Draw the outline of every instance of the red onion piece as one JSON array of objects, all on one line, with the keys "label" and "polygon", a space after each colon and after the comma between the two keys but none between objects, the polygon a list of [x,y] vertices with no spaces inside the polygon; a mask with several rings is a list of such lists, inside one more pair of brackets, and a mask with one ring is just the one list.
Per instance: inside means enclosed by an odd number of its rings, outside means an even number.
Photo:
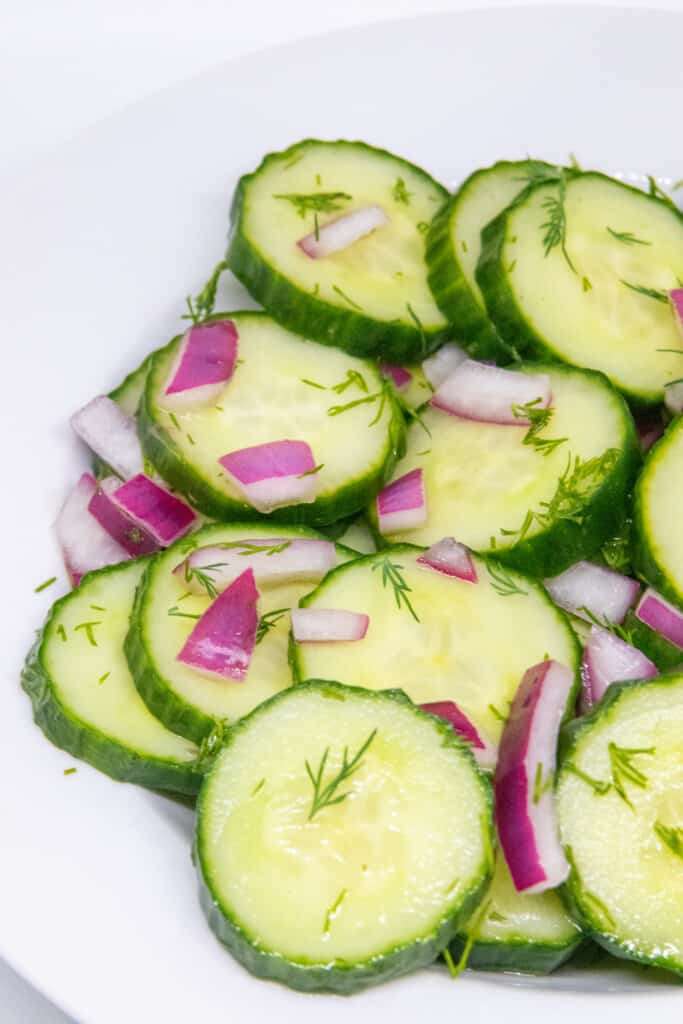
[{"label": "red onion piece", "polygon": [[582,669],[583,684],[582,703],[586,710],[601,699],[610,684],[619,681],[652,678],[658,674],[656,666],[641,651],[610,632],[594,626],[591,630],[588,642],[584,650]]},{"label": "red onion piece", "polygon": [[473,420],[520,427],[529,425],[528,418],[514,416],[513,406],[522,406],[534,401],[536,408],[550,407],[552,400],[550,377],[545,374],[527,374],[477,362],[468,359],[462,362],[438,387],[431,401],[432,405],[454,415]]},{"label": "red onion piece", "polygon": [[377,229],[389,223],[389,217],[379,205],[370,205],[343,215],[319,227],[316,235],[315,231],[299,240],[297,244],[308,257],[315,259],[327,256],[345,249]]},{"label": "red onion piece", "polygon": [[369,615],[340,609],[306,608],[298,608],[291,611],[292,633],[295,641],[299,643],[310,642],[343,642],[364,640],[369,624]]},{"label": "red onion piece", "polygon": [[139,474],[122,485],[112,477],[104,481],[90,503],[90,511],[105,529],[132,554],[148,553],[170,545],[189,530],[196,520],[195,514],[189,506],[143,474]]},{"label": "red onion piece", "polygon": [[468,548],[451,537],[446,537],[433,545],[425,552],[417,558],[417,562],[444,574],[472,583],[477,583],[478,579],[475,566]]},{"label": "red onion piece", "polygon": [[[636,420],[636,426],[641,450],[644,452],[648,451],[652,446],[664,433],[664,428],[661,420],[646,419]],[[683,404],[683,386],[681,392],[681,400]]]},{"label": "red onion piece", "polygon": [[412,379],[412,373],[405,368],[397,365],[386,363],[381,363],[380,368],[385,377],[390,378],[393,382],[397,390],[401,390],[409,384]]},{"label": "red onion piece", "polygon": [[648,588],[642,596],[635,610],[636,618],[660,634],[671,643],[683,650],[683,613],[675,606],[664,598],[652,588]]},{"label": "red onion piece", "polygon": [[123,479],[127,479],[143,471],[143,455],[137,433],[135,420],[123,412],[116,402],[106,396],[98,396],[74,414],[70,421],[73,429],[95,454]]},{"label": "red onion piece", "polygon": [[247,501],[259,511],[268,512],[280,507],[295,504],[314,502],[318,485],[315,460],[310,446],[304,441],[280,440],[238,450],[222,456],[219,461],[226,471],[230,479]]},{"label": "red onion piece", "polygon": [[397,532],[410,529],[422,525],[426,521],[427,513],[422,469],[415,469],[390,483],[377,495],[377,509],[379,529],[381,533]]},{"label": "red onion piece", "polygon": [[586,561],[580,561],[558,576],[543,581],[555,604],[574,615],[589,621],[596,619],[610,623],[621,623],[629,609],[635,601],[639,590],[639,583],[635,580],[606,568]]},{"label": "red onion piece", "polygon": [[679,333],[683,339],[683,288],[677,288],[669,291],[668,295],[670,304],[674,313],[675,318]]},{"label": "red onion piece", "polygon": [[421,704],[420,707],[425,711],[448,721],[453,728],[472,748],[472,752],[480,767],[486,770],[490,770],[494,768],[496,761],[496,748],[482,737],[473,723],[460,709],[454,701],[441,701]]},{"label": "red onion piece", "polygon": [[[228,549],[217,545],[196,549],[173,570],[185,578],[188,590],[205,594],[205,589],[191,570],[204,570],[219,593],[246,568],[252,568],[258,585],[300,581],[318,582],[337,564],[336,549],[333,542],[315,539],[260,538],[248,538]],[[273,548],[280,546],[283,550],[273,552]]]},{"label": "red onion piece", "polygon": [[422,368],[426,378],[435,390],[457,369],[459,365],[468,359],[467,354],[461,347],[454,343],[447,343],[423,361]]},{"label": "red onion piece", "polygon": [[120,563],[129,559],[129,553],[111,537],[90,514],[88,507],[97,487],[96,479],[91,475],[85,472],[65,501],[56,520],[56,533],[69,576],[73,586],[77,586],[82,576],[91,571],[112,564]]},{"label": "red onion piece", "polygon": [[246,677],[254,647],[259,618],[257,608],[258,594],[252,569],[247,569],[222,593],[212,603],[197,622],[176,659],[203,674],[213,678],[243,681]]},{"label": "red onion piece", "polygon": [[128,516],[117,500],[116,493],[121,486],[120,478],[111,476],[100,481],[95,492],[88,505],[88,510],[104,530],[132,556],[135,557],[156,552],[161,546],[142,524]]},{"label": "red onion piece", "polygon": [[238,335],[233,321],[225,320],[193,326],[186,332],[173,365],[164,394],[166,404],[178,409],[188,409],[215,403],[223,392],[226,384],[232,377],[235,367],[238,349]]},{"label": "red onion piece", "polygon": [[570,870],[559,839],[552,786],[556,765],[557,742],[560,726],[573,686],[573,673],[565,666],[553,660],[547,660],[529,669],[525,674],[515,697],[501,738],[495,775],[496,819],[501,844],[516,890],[532,894],[556,887],[566,880]]}]

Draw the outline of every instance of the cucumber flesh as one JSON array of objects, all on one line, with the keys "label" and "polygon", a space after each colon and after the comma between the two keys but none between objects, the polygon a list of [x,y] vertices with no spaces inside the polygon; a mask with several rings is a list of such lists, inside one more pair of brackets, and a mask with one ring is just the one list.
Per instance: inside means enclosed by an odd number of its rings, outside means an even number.
[{"label": "cucumber flesh", "polygon": [[[256,171],[240,180],[233,207],[233,232],[228,257],[230,268],[271,315],[294,331],[363,356],[378,356],[397,363],[416,361],[437,345],[447,328],[428,287],[424,250],[424,232],[448,192],[419,168],[387,152],[359,143],[306,140],[283,152],[267,155]],[[312,259],[301,250],[296,241],[335,219],[372,204],[382,207],[390,222],[345,248],[324,258]]]},{"label": "cucumber flesh", "polygon": [[655,587],[678,604],[683,604],[683,543],[678,526],[683,495],[683,418],[679,417],[671,425],[661,440],[651,449],[636,487],[634,512],[635,546],[634,562],[639,573]]},{"label": "cucumber flesh", "polygon": [[557,803],[561,837],[573,869],[565,889],[578,919],[597,941],[615,955],[683,973],[683,755],[680,738],[683,727],[683,675],[668,675],[650,681],[614,684],[594,711],[569,729],[558,778]]},{"label": "cucumber flesh", "polygon": [[136,589],[148,561],[143,559],[107,568],[88,574],[77,588],[55,604],[23,671],[22,684],[32,700],[35,720],[54,744],[85,760],[115,779],[191,794],[197,792],[202,776],[196,761],[198,754],[197,746],[168,730],[151,714],[137,692],[124,655],[123,646]]},{"label": "cucumber flesh", "polygon": [[[255,647],[246,680],[241,683],[209,679],[176,659],[199,616],[208,608],[212,599],[209,593],[189,594],[183,573],[173,571],[186,557],[190,550],[248,540],[252,538],[281,540],[320,536],[304,529],[251,523],[226,525],[210,524],[157,556],[150,564],[139,589],[126,644],[128,659],[138,690],[153,713],[169,728],[199,743],[224,722],[234,722],[292,682],[287,657],[289,611],[311,587],[313,583],[303,581],[265,585],[258,581],[260,617],[271,624]],[[354,554],[337,547],[340,562]]]},{"label": "cucumber flesh", "polygon": [[[294,687],[265,704],[231,730],[199,798],[195,856],[203,886],[203,904],[213,930],[251,972],[305,990],[324,990],[348,993],[432,962],[485,891],[493,869],[490,785],[467,749],[446,724],[417,710],[401,693],[372,693],[329,682]],[[334,791],[341,800],[315,809],[313,781],[322,766],[322,788],[339,774],[345,748],[349,759],[363,751],[352,776]]]},{"label": "cucumber flesh", "polygon": [[[306,441],[311,447],[317,466],[318,495],[313,503],[286,507],[271,513],[272,520],[326,524],[359,511],[387,477],[403,444],[404,423],[390,387],[385,385],[377,365],[293,335],[259,312],[229,314],[239,333],[239,362],[218,403],[194,410],[176,411],[165,402],[164,391],[180,338],[153,356],[140,416],[142,448],[167,482],[190,499],[192,504],[207,515],[223,519],[259,518],[255,509],[244,501],[218,461],[224,454],[255,445],[285,439]],[[353,435],[354,444],[345,443]]]},{"label": "cucumber flesh", "polygon": [[599,173],[573,173],[560,183],[533,186],[485,228],[477,277],[489,314],[502,338],[524,353],[553,358],[602,371],[632,400],[642,406],[662,402],[665,383],[681,376],[683,347],[666,294],[683,279],[683,215],[672,205]]},{"label": "cucumber flesh", "polygon": [[[297,680],[328,677],[333,669],[354,685],[370,689],[401,688],[417,704],[453,700],[488,740],[497,742],[511,701],[526,669],[549,655],[578,672],[579,647],[564,615],[553,606],[542,587],[530,579],[475,557],[474,562],[479,582],[473,584],[447,576],[416,563],[421,550],[404,544],[358,559],[331,572],[313,592],[300,602],[302,607],[341,608],[368,614],[371,622],[364,640],[345,644],[292,644],[292,663]],[[382,585],[387,571],[403,580],[408,588],[397,607],[396,592],[390,581]],[[408,599],[417,619],[411,613],[404,599]]]},{"label": "cucumber flesh", "polygon": [[148,355],[138,367],[129,373],[119,385],[109,393],[109,397],[117,403],[125,413],[131,416],[136,416],[145,388],[146,380],[152,356]]},{"label": "cucumber flesh", "polygon": [[[622,398],[602,375],[560,366],[527,364],[523,372],[549,374],[554,398],[550,423],[535,436],[535,443],[524,443],[529,428],[479,422],[458,417],[430,407],[422,410],[421,419],[409,425],[406,454],[392,474],[395,479],[417,468],[423,469],[428,518],[423,526],[386,537],[389,542],[401,540],[427,545],[449,535],[481,553],[492,553],[514,567],[545,577],[558,574],[576,561],[591,556],[619,529],[640,458],[633,420]],[[595,472],[585,476],[573,488],[578,500],[558,502],[556,515],[547,516],[547,506],[558,493],[559,481],[570,467],[570,476],[578,457],[584,465],[595,459]],[[536,446],[540,441],[566,439],[549,451]],[[376,525],[375,502],[368,511]],[[528,524],[527,515],[537,513]]]}]

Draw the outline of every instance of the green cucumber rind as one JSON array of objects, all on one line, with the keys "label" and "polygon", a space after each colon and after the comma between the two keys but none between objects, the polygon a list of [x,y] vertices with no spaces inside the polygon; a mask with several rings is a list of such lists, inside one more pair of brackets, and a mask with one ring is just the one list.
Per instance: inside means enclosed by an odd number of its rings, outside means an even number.
[{"label": "green cucumber rind", "polygon": [[636,617],[633,610],[629,610],[623,624],[632,644],[643,652],[656,666],[661,673],[668,673],[679,669],[683,670],[683,650],[670,642],[660,634],[656,632]]},{"label": "green cucumber rind", "polygon": [[[654,467],[658,458],[683,429],[683,416],[679,415],[670,424],[663,435],[648,452],[634,491],[633,530],[633,564],[638,575],[661,593],[679,606],[683,606],[683,580],[680,584],[669,575],[657,557],[649,540],[645,506],[646,502],[645,491],[650,470]],[[683,651],[681,651],[679,660],[683,659]]]},{"label": "green cucumber rind", "polygon": [[[62,703],[43,659],[52,621],[65,601],[71,596],[71,591],[52,605],[45,623],[27,657],[21,676],[21,685],[31,700],[34,721],[53,744],[92,766],[117,781],[133,783],[152,789],[166,790],[194,796],[199,790],[204,775],[195,762],[177,763],[140,754],[132,748],[107,736],[98,729],[84,722]],[[118,567],[106,567],[86,575],[80,585],[87,585],[88,580],[111,573]]]},{"label": "green cucumber rind", "polygon": [[[299,991],[312,992],[332,992],[342,995],[348,995],[431,964],[453,939],[459,929],[480,903],[493,877],[493,795],[490,780],[476,765],[470,749],[447,724],[431,717],[442,734],[444,746],[453,746],[467,753],[476,772],[488,813],[487,819],[482,823],[487,841],[487,857],[480,876],[464,899],[456,913],[443,916],[439,925],[428,937],[391,948],[366,961],[343,964],[310,964],[292,961],[275,952],[259,947],[258,942],[220,904],[211,891],[203,856],[201,835],[202,813],[210,782],[210,772],[199,793],[193,856],[199,879],[200,902],[211,930],[241,964],[255,976],[279,982]],[[316,691],[327,690],[338,697],[347,694],[361,693],[374,699],[395,701],[413,707],[417,715],[424,715],[400,690],[369,691],[328,680],[309,680],[300,686]],[[222,749],[229,745],[237,734],[250,724],[251,719],[288,694],[284,691],[265,702],[227,731]]]},{"label": "green cucumber rind", "polygon": [[[208,516],[221,521],[261,521],[264,515],[247,503],[231,497],[213,485],[188,462],[166,429],[154,416],[155,378],[156,363],[178,339],[177,335],[163,348],[153,355],[138,416],[138,431],[144,453],[164,480],[175,490],[183,494],[196,509]],[[370,472],[350,482],[332,495],[316,499],[313,503],[294,505],[274,510],[268,517],[269,521],[290,525],[325,526],[356,514],[373,498],[390,478],[393,468],[405,449],[405,423],[400,406],[391,387],[386,385],[386,403],[391,412],[385,456]],[[264,318],[265,313],[254,311],[235,311],[212,319],[235,317]]]},{"label": "green cucumber rind", "polygon": [[[569,913],[577,922],[587,936],[613,956],[645,965],[661,967],[683,977],[683,961],[675,966],[663,956],[650,956],[635,948],[630,940],[621,940],[615,935],[605,931],[604,924],[597,920],[582,904],[580,898],[581,886],[570,850],[565,843],[565,850],[571,869],[568,879],[558,890]],[[624,695],[635,689],[654,686],[680,684],[682,676],[678,673],[671,673],[654,679],[625,681],[611,684],[600,702],[580,718],[565,724],[560,733],[556,789],[559,784],[566,764],[570,762],[583,733],[601,719],[608,716]]]},{"label": "green cucumber rind", "polygon": [[[284,151],[267,154],[256,169],[240,178],[234,196],[231,209],[231,233],[226,260],[230,269],[252,295],[275,320],[294,332],[324,344],[336,346],[355,356],[368,358],[379,357],[397,363],[420,361],[450,336],[448,326],[419,330],[416,325],[377,320],[353,309],[346,309],[305,293],[266,261],[255,244],[247,237],[242,228],[242,217],[246,195],[250,182],[273,162],[289,157],[295,157],[300,150],[321,140],[309,138],[296,143]],[[431,187],[447,196],[447,190],[420,168],[388,151],[360,142],[337,140],[324,145],[351,146],[386,156],[428,180]]]},{"label": "green cucumber rind", "polygon": [[[467,967],[474,970],[511,972],[524,974],[543,975],[553,972],[569,960],[584,940],[584,935],[577,930],[576,936],[566,943],[534,942],[522,938],[496,942],[474,941],[467,959]],[[460,934],[449,947],[453,959],[457,962],[463,954],[467,939]]]},{"label": "green cucumber rind", "polygon": [[[499,335],[521,355],[531,358],[572,364],[570,360],[553,349],[552,340],[537,332],[519,305],[510,286],[502,258],[502,252],[506,236],[509,215],[525,202],[535,190],[547,187],[548,181],[529,186],[504,210],[482,230],[482,248],[476,272],[476,279],[484,297],[487,312]],[[650,410],[661,402],[663,396],[620,389],[634,409]],[[572,177],[595,177],[608,180],[643,197],[645,193],[639,189],[597,171],[578,172],[570,171]],[[651,201],[663,205],[677,213],[683,222],[683,214],[669,203],[655,196],[647,196]]]}]

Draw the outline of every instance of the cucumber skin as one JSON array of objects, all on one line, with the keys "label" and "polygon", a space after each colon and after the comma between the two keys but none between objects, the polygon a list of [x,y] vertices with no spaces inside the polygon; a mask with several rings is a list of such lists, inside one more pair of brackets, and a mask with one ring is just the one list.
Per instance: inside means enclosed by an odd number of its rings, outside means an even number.
[{"label": "cucumber skin", "polygon": [[[568,879],[558,890],[569,913],[577,922],[587,937],[615,957],[650,966],[660,967],[683,977],[683,962],[676,967],[664,957],[650,956],[633,947],[633,942],[624,941],[605,933],[604,928],[581,907],[577,892],[581,888],[576,869],[569,851],[565,846],[571,868]],[[564,766],[571,758],[584,730],[591,727],[596,720],[608,714],[613,705],[619,701],[624,693],[636,688],[649,687],[653,685],[680,683],[681,675],[672,673],[648,680],[633,680],[614,683],[609,686],[601,701],[582,717],[566,724],[561,730],[558,751],[558,761],[557,780],[561,776]]]},{"label": "cucumber skin", "polygon": [[[672,421],[661,438],[655,443],[647,454],[643,468],[634,491],[633,532],[633,563],[638,575],[678,606],[683,606],[683,590],[662,568],[649,542],[647,525],[645,519],[645,499],[643,494],[649,468],[656,460],[658,455],[683,429],[683,416],[679,415]],[[683,659],[683,651],[679,651],[679,661]]]},{"label": "cucumber skin", "polygon": [[[152,360],[138,416],[138,431],[144,454],[171,488],[184,495],[195,508],[207,516],[225,522],[240,521],[244,523],[263,520],[263,514],[247,503],[231,497],[212,485],[187,462],[167,431],[154,418],[153,412],[156,357],[161,358],[178,339],[176,335]],[[388,449],[386,458],[374,471],[351,482],[331,496],[317,499],[314,503],[288,506],[269,513],[267,520],[285,525],[327,526],[361,511],[390,478],[396,463],[405,451],[406,424],[393,388],[387,386],[385,394],[391,417],[388,430]],[[208,318],[213,321],[233,317],[264,317],[263,312],[239,311]]]},{"label": "cucumber skin", "polygon": [[[114,780],[136,784],[152,789],[166,790],[193,796],[198,793],[204,773],[192,762],[174,764],[139,754],[134,750],[106,736],[94,727],[84,723],[61,703],[50,676],[42,661],[42,655],[50,624],[61,605],[70,595],[68,594],[55,603],[26,660],[21,677],[21,685],[31,700],[34,720],[51,743],[93,766]],[[111,566],[89,574],[86,579],[111,572]]]},{"label": "cucumber skin", "polygon": [[[485,300],[487,311],[499,335],[522,356],[547,361],[569,362],[566,358],[555,352],[549,340],[535,330],[518,304],[509,283],[502,259],[502,252],[507,230],[507,218],[510,212],[525,201],[534,190],[548,186],[548,182],[541,182],[524,190],[519,197],[487,225],[482,232],[482,248],[476,272],[476,278]],[[650,411],[661,404],[662,396],[649,393],[640,393],[620,389],[634,410]],[[572,176],[596,177],[615,183],[609,176],[595,171],[585,172],[572,172]],[[637,193],[641,197],[646,194],[637,188],[618,182],[624,188]],[[668,203],[654,196],[649,196],[650,200],[672,208]]]},{"label": "cucumber skin", "polygon": [[662,674],[677,670],[683,671],[683,650],[677,647],[636,618],[634,612],[630,609],[624,621],[624,626],[631,636],[633,645],[642,651],[656,666]]},{"label": "cucumber skin", "polygon": [[[584,940],[583,934],[577,931],[576,936],[572,941],[562,945],[521,940],[505,942],[474,942],[467,960],[468,969],[483,971],[498,971],[537,975],[546,975],[559,968],[570,959]],[[466,939],[459,935],[449,948],[453,958],[457,962],[464,952]]]},{"label": "cucumber skin", "polygon": [[[242,220],[247,191],[251,181],[271,163],[287,157],[295,157],[300,150],[319,140],[309,138],[295,144],[284,151],[267,154],[255,171],[241,177],[236,188],[231,208],[231,233],[226,259],[229,268],[251,294],[275,320],[293,332],[327,345],[333,345],[361,358],[377,358],[396,363],[418,362],[450,337],[448,326],[420,331],[416,325],[377,320],[353,309],[346,309],[305,293],[267,263],[259,251],[242,230]],[[352,146],[389,157],[429,180],[430,185],[447,197],[447,190],[415,165],[384,150],[359,142],[338,140],[325,145]]]},{"label": "cucumber skin", "polygon": [[[477,773],[485,798],[488,814],[483,824],[487,833],[487,862],[485,870],[462,904],[458,913],[444,919],[430,937],[388,950],[368,961],[338,965],[309,964],[290,961],[279,954],[258,948],[258,943],[221,906],[210,890],[202,857],[201,828],[202,811],[208,788],[210,772],[198,796],[193,858],[199,876],[200,902],[210,928],[236,959],[254,976],[281,983],[302,992],[325,992],[348,995],[431,964],[448,945],[462,925],[476,909],[487,890],[493,876],[493,795],[490,781],[486,773],[477,768]],[[366,695],[370,692],[329,680],[310,680],[298,685],[299,689],[324,690],[336,699],[359,691]],[[286,690],[265,702],[227,731],[223,744],[224,749],[252,717],[286,695]],[[436,722],[443,735],[443,745],[470,750],[446,722]],[[401,690],[372,691],[376,698],[415,706]]]}]

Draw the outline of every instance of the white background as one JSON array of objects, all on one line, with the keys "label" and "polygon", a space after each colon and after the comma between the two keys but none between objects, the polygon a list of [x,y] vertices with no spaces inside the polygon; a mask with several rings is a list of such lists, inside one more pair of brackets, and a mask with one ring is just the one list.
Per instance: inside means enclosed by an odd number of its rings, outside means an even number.
[{"label": "white background", "polygon": [[[9,0],[0,0],[0,65],[3,79],[0,88],[0,184],[18,175],[90,125],[150,93],[198,73],[215,64],[244,53],[326,31],[372,21],[464,7],[494,6],[470,0],[423,0],[239,0]],[[67,1024],[67,1018],[44,1000],[0,961],[0,1019],[3,1024]],[[652,6],[670,8],[683,7],[683,0],[661,0]],[[644,6],[648,4],[622,0],[622,5]],[[498,5],[512,6],[512,0],[498,0]]]}]

